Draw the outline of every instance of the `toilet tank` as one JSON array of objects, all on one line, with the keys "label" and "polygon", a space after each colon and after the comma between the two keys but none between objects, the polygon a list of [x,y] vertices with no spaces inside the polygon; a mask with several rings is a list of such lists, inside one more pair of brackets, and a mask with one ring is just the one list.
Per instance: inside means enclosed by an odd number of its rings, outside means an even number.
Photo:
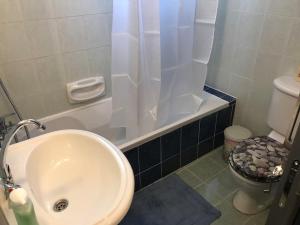
[{"label": "toilet tank", "polygon": [[285,76],[281,76],[283,77],[276,78],[273,83],[274,85],[273,93],[271,103],[269,109],[268,118],[267,122],[270,128],[271,128],[282,135],[286,136],[293,121],[297,106],[297,100],[299,96],[300,90],[300,82],[295,79],[295,77]]}]

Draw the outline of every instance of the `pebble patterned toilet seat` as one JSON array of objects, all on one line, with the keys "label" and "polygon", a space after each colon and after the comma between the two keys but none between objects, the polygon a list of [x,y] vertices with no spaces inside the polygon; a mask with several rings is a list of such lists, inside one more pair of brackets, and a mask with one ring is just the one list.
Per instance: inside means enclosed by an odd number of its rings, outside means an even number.
[{"label": "pebble patterned toilet seat", "polygon": [[276,166],[283,165],[287,161],[289,150],[280,143],[273,139],[266,136],[260,136],[258,137],[250,138],[243,141],[238,144],[231,153],[229,159],[230,166],[238,173],[243,176],[254,181],[267,183],[279,181],[280,176],[274,176],[272,172]]}]

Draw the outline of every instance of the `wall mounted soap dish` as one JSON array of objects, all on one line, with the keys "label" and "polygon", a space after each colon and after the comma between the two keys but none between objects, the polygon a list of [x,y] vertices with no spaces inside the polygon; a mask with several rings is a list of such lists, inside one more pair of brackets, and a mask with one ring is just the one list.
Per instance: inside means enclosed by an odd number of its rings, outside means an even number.
[{"label": "wall mounted soap dish", "polygon": [[83,79],[73,82],[67,84],[67,94],[69,102],[73,104],[76,103],[86,102],[87,101],[92,100],[98,97],[105,95],[105,82],[104,77],[100,76],[94,76],[96,77],[91,77]]}]

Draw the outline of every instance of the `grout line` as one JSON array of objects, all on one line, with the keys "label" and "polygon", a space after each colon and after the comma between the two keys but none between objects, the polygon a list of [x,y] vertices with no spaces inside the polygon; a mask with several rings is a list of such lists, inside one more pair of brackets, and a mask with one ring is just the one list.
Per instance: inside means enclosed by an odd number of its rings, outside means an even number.
[{"label": "grout line", "polygon": [[[267,13],[268,10],[270,5],[270,0],[268,3],[267,1],[267,5],[266,8],[263,13],[262,15],[263,17],[262,21],[261,28],[258,35],[258,41],[255,51],[254,58],[255,56],[254,61],[254,67],[256,66],[257,62],[258,56],[260,53],[260,46],[262,42],[261,42],[262,40],[264,29],[266,22],[268,16]],[[253,76],[253,75],[255,71],[254,70],[252,76],[252,80],[254,79]]]},{"label": "grout line", "polygon": [[215,143],[216,131],[218,119],[219,111],[216,113],[215,124],[214,130],[213,141],[213,148],[215,148]]},{"label": "grout line", "polygon": [[231,107],[230,120],[230,125],[232,126],[234,118],[235,110],[235,105],[236,103],[233,104],[229,107]]},{"label": "grout line", "polygon": [[24,17],[24,13],[23,4],[21,4],[21,10],[23,15],[22,16],[23,18],[18,20],[12,21],[8,21],[0,22],[0,25],[7,25],[19,23],[37,22],[44,21],[55,20],[59,20],[64,19],[81,17],[86,16],[103,15],[109,16],[113,16],[113,12],[109,11],[105,12],[87,13],[83,14],[64,16],[51,16],[47,18],[43,18],[29,19]]},{"label": "grout line", "polygon": [[161,163],[158,163],[154,165],[142,171],[141,171],[137,174],[135,175],[140,175],[152,169],[157,166],[162,165]]},{"label": "grout line", "polygon": [[194,177],[199,181],[201,182],[193,187],[194,189],[204,184],[207,184],[204,182],[206,181],[202,179],[195,174],[197,173],[195,173],[189,169],[187,167],[187,171]]},{"label": "grout line", "polygon": [[160,159],[161,169],[160,167],[161,172],[160,177],[164,176],[163,175],[163,166],[162,151],[162,137],[161,139],[162,136],[159,137],[159,141],[160,143],[159,144],[160,148],[159,146],[160,150]]},{"label": "grout line", "polygon": [[138,172],[137,176],[138,174],[139,183],[139,187],[141,187],[141,183],[140,168],[140,154],[139,147],[137,147],[138,161]]},{"label": "grout line", "polygon": [[235,189],[229,193],[225,196],[224,201],[228,201],[230,199],[231,195],[235,193],[236,192],[238,188]]},{"label": "grout line", "polygon": [[[209,140],[214,138],[214,135],[211,136],[200,141],[199,144],[203,143],[207,141],[209,141]],[[202,157],[201,156],[201,158],[202,158]]]},{"label": "grout line", "polygon": [[197,159],[199,157],[199,153],[201,152],[199,152],[200,148],[199,150],[200,138],[201,124],[202,119],[200,119],[198,123],[198,135],[197,146],[198,144],[197,149]]},{"label": "grout line", "polygon": [[169,160],[178,156],[180,157],[180,154],[178,153],[169,157],[164,160],[163,159],[161,163],[163,163]]},{"label": "grout line", "polygon": [[[287,47],[288,49],[289,41],[290,41],[293,30],[294,27],[297,22],[296,21],[298,20],[294,19],[293,19],[290,29],[288,32],[287,37],[285,40],[283,47],[282,55],[281,53],[280,56],[280,60],[278,69],[279,73],[282,69],[283,63],[285,58],[290,56],[287,55]],[[290,57],[293,58],[297,58],[295,57]]]},{"label": "grout line", "polygon": [[[249,83],[253,81],[253,80],[247,77],[240,75],[237,73],[232,73],[232,76],[234,76],[238,78],[247,80]],[[246,48],[249,49],[251,48]],[[238,99],[237,97],[236,99]]]},{"label": "grout line", "polygon": [[[68,54],[70,54],[82,52],[86,52],[92,50],[104,48],[109,48],[112,46],[110,45],[103,45],[99,46],[91,47],[79,49],[67,51],[60,51],[56,53],[51,54],[44,56],[40,56],[36,57],[32,56],[24,59],[13,60],[6,62],[0,63],[0,66],[7,65],[15,63],[18,63],[34,61],[41,59],[45,59],[51,57],[63,57]],[[59,34],[58,37],[60,46],[61,44],[61,38]],[[61,46],[60,47],[61,49]]]},{"label": "grout line", "polygon": [[[203,184],[209,184],[208,183],[207,181],[212,179],[216,177],[227,169],[228,168],[224,168],[222,169],[213,175],[208,178],[204,180],[203,179]],[[198,187],[202,185],[202,184],[201,185],[197,185],[194,187]]]},{"label": "grout line", "polygon": [[250,220],[251,219],[252,219],[254,215],[248,215],[247,219],[244,221],[243,225],[246,225]]},{"label": "grout line", "polygon": [[[202,182],[200,183],[203,183],[202,179],[198,177],[195,173],[188,168],[185,168],[185,170],[187,170],[193,177],[198,178],[196,179]],[[197,185],[196,184],[196,186],[197,186]]]},{"label": "grout line", "polygon": [[180,135],[179,146],[179,150],[180,164],[180,169],[182,166],[182,127],[178,128],[180,129]]}]

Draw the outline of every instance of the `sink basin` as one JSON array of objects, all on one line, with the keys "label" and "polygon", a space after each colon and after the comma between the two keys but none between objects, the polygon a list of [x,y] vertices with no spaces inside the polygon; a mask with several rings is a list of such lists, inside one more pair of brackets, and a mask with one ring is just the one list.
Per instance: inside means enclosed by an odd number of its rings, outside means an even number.
[{"label": "sink basin", "polygon": [[126,214],[130,206],[132,200],[134,189],[134,182],[132,170],[127,160],[117,147],[104,138],[93,133],[85,131],[75,130],[63,130],[50,133],[10,146],[7,153],[6,162],[10,165],[15,182],[25,188],[33,202],[40,225],[109,225],[118,224]]}]

